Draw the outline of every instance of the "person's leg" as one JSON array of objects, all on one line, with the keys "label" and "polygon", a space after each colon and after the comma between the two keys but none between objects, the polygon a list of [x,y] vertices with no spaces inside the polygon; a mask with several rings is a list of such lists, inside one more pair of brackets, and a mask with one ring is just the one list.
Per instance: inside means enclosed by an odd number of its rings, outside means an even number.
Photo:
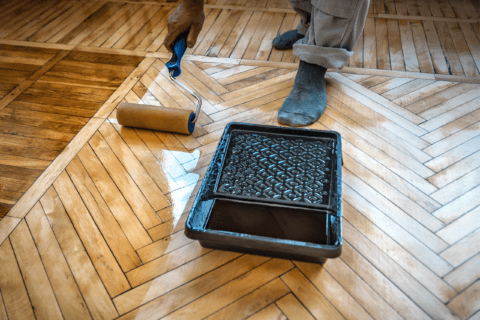
[{"label": "person's leg", "polygon": [[352,49],[362,33],[369,6],[369,0],[312,0],[312,13],[309,27],[304,38],[297,41],[293,46],[293,53],[301,60],[292,92],[285,100],[278,114],[279,123],[295,126],[304,126],[315,122],[325,110],[327,101],[324,76],[327,68],[342,68],[349,60],[352,54]]},{"label": "person's leg", "polygon": [[284,33],[276,37],[273,41],[273,47],[279,50],[285,50],[293,48],[293,45],[299,40],[305,37],[310,24],[311,15],[312,9],[312,3],[308,0],[290,0],[290,4],[295,11],[300,15],[301,19],[298,25],[296,30],[291,30]]}]

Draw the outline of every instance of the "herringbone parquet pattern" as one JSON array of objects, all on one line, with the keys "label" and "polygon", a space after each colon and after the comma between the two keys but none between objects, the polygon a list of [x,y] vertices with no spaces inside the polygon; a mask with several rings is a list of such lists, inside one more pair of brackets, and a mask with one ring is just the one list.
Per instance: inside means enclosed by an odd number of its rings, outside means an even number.
[{"label": "herringbone parquet pattern", "polygon": [[[204,98],[204,108],[195,132],[190,136],[121,127],[117,124],[114,110],[0,247],[0,317],[11,319],[165,319],[478,319],[480,307],[480,200],[479,90],[477,84],[472,84],[334,73],[328,73],[328,106],[324,116],[309,128],[338,131],[342,136],[344,164],[343,173],[344,244],[342,256],[319,265],[205,249],[183,235],[185,220],[225,125],[232,121],[277,125],[276,112],[291,89],[296,70],[238,64],[226,64],[185,60],[181,80]],[[124,101],[178,108],[194,108],[193,99],[169,81],[163,59],[150,59],[149,64],[124,96]],[[1,223],[8,223],[8,215]]]}]

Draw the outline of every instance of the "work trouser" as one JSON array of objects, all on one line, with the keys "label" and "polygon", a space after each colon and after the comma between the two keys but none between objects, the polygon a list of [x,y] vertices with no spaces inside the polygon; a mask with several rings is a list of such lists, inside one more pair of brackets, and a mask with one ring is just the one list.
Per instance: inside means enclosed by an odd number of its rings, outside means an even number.
[{"label": "work trouser", "polygon": [[328,68],[340,68],[347,64],[352,54],[352,50],[359,38],[363,30],[368,10],[370,0],[289,0],[293,8],[301,17],[301,21],[298,26],[297,32],[306,36],[294,44],[293,49],[293,54],[301,60],[312,64],[316,64]]}]

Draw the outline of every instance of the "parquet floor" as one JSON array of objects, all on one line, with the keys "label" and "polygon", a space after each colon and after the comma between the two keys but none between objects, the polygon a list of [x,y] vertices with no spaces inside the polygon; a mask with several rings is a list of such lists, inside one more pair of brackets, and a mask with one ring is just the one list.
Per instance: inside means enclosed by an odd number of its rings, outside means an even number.
[{"label": "parquet floor", "polygon": [[[341,257],[320,265],[206,249],[183,235],[185,220],[225,125],[231,121],[276,125],[276,112],[292,88],[296,67],[292,53],[271,51],[271,39],[283,28],[289,29],[296,19],[284,1],[209,2],[209,21],[197,46],[183,59],[181,80],[201,95],[205,105],[194,134],[189,136],[120,127],[114,111],[120,101],[193,109],[193,99],[169,81],[164,65],[170,56],[160,48],[171,3],[131,1],[0,1],[0,83],[0,129],[1,201],[6,215],[0,222],[0,319],[404,319],[480,319],[480,82],[477,74],[467,74],[480,49],[468,45],[478,38],[478,23],[469,1],[421,1],[373,2],[370,18],[375,22],[375,41],[367,40],[368,51],[395,20],[401,30],[412,30],[415,51],[409,51],[402,40],[389,43],[389,50],[401,44],[405,70],[394,70],[394,55],[390,54],[390,68],[380,69],[381,46],[377,46],[376,66],[358,65],[328,72],[328,106],[324,115],[310,129],[335,130],[342,135],[343,160],[343,251]],[[454,47],[441,47],[448,73],[439,72],[430,52],[433,69],[423,70],[422,49],[417,40],[419,20],[423,27],[432,21],[441,43],[449,33]],[[456,54],[464,73],[454,73],[450,63]],[[459,31],[463,34],[469,51],[459,51]],[[415,54],[419,71],[407,67]],[[254,15],[260,26],[247,27]],[[391,15],[384,29],[382,15]],[[431,17],[424,12],[427,4]]]}]

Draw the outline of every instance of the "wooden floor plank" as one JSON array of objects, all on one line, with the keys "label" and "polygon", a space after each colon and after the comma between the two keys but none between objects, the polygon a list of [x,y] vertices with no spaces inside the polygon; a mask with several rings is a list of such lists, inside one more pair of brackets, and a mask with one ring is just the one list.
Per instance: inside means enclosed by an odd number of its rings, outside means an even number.
[{"label": "wooden floor plank", "polygon": [[480,257],[480,253],[479,253],[467,261],[444,278],[446,282],[447,282],[454,288],[460,292],[467,288],[470,284],[478,279],[480,275],[480,271],[477,267],[479,262]]},{"label": "wooden floor plank", "polygon": [[84,204],[73,183],[67,173],[63,172],[57,179],[54,184],[55,190],[63,204],[67,213],[71,220],[90,257],[104,284],[111,297],[116,296],[131,288],[113,255]]},{"label": "wooden floor plank", "polygon": [[289,319],[294,320],[304,319],[305,320],[312,320],[314,319],[311,313],[309,313],[305,307],[301,303],[292,293],[291,293],[276,301],[275,303],[278,307]]},{"label": "wooden floor plank", "polygon": [[314,286],[298,269],[295,269],[280,277],[290,289],[292,292],[316,319],[343,319],[343,316],[339,312],[326,298],[322,293],[317,290]]},{"label": "wooden floor plank", "polygon": [[[454,319],[454,316],[450,310],[439,300],[435,298],[431,299],[426,297],[433,295],[432,294],[398,266],[387,259],[380,259],[381,254],[379,251],[374,257],[372,251],[378,251],[376,250],[371,250],[368,259],[378,268],[384,273],[386,273],[390,280],[396,284],[401,289],[410,297],[419,302],[424,299],[429,299],[429,304],[420,303],[420,304],[426,313],[433,317],[449,318]],[[344,239],[351,243],[355,243],[355,246],[360,253],[364,254],[366,253],[365,249],[369,246],[362,238],[357,230],[355,230],[348,222],[344,224],[346,238]],[[361,247],[359,241],[362,241]],[[400,276],[400,274],[404,274],[404,276]]]},{"label": "wooden floor plank", "polygon": [[105,239],[122,269],[124,273],[142,264],[141,261],[116,220],[105,202],[96,188],[94,183],[77,157],[67,166],[66,170],[87,208]]},{"label": "wooden floor plank", "polygon": [[142,247],[152,242],[151,238],[148,235],[140,222],[124,197],[90,147],[86,146],[79,152],[78,156],[87,171],[94,182],[97,188],[117,220],[119,224],[134,248],[137,249]]},{"label": "wooden floor plank", "polygon": [[[216,319],[243,319],[247,318],[251,319],[253,314],[269,305],[278,299],[290,292],[287,286],[278,278],[260,287],[254,291],[239,299],[233,303],[209,316],[205,319],[211,320]],[[239,310],[243,310],[243,312],[239,312]]]},{"label": "wooden floor plank", "polygon": [[145,228],[150,228],[161,223],[161,221],[156,214],[154,210],[121,163],[110,148],[102,136],[98,133],[96,133],[89,142],[96,154],[111,177],[121,191],[123,195],[130,205],[138,218],[142,223]]},{"label": "wooden floor plank", "polygon": [[[227,283],[232,283],[232,280],[244,278],[250,270],[250,276],[255,269],[263,268],[259,270],[264,272],[266,263],[273,260],[265,257],[244,255],[239,258],[219,266],[211,272],[203,274],[202,276],[181,286],[177,285],[176,288],[137,309],[125,315],[119,319],[147,319],[152,316],[162,317],[173,312],[183,306],[188,305],[188,303],[198,301],[197,299],[211,292]],[[184,297],[180,299],[177,298],[179,293],[188,292],[195,292],[193,295]],[[272,263],[266,265],[271,267]],[[168,279],[177,279],[171,277]],[[158,278],[164,281],[166,279]]]},{"label": "wooden floor plank", "polygon": [[9,239],[6,239],[0,247],[0,260],[2,268],[2,272],[0,272],[0,287],[6,311],[11,319],[36,319],[28,295],[26,288]]},{"label": "wooden floor plank", "polygon": [[37,319],[63,319],[62,314],[40,257],[32,237],[24,219],[17,227],[14,232],[10,235],[10,238],[25,284]]},{"label": "wooden floor plank", "polygon": [[85,301],[91,314],[94,319],[112,319],[118,316],[118,315],[106,290],[86,252],[78,249],[84,247],[67,215],[63,206],[54,188],[51,186],[41,199],[41,203],[58,241]]},{"label": "wooden floor plank", "polygon": [[[283,260],[272,260],[247,273],[245,276],[238,278],[200,298],[164,318],[175,318],[181,315],[191,315],[194,319],[202,318],[229,304],[247,293],[251,292],[266,283],[284,273],[293,267],[291,262]],[[200,304],[204,307],[199,308]]]},{"label": "wooden floor plank", "polygon": [[[480,282],[478,281],[463,292],[452,300],[448,305],[451,309],[458,313],[464,319],[468,318],[476,312],[480,306],[479,301],[480,295],[479,290],[480,286]],[[475,303],[471,303],[470,301],[476,301]]]},{"label": "wooden floor plank", "polygon": [[27,223],[44,266],[62,313],[65,319],[91,319],[91,317],[84,300],[79,290],[55,236],[48,221],[44,211],[38,202],[26,217]]},{"label": "wooden floor plank", "polygon": [[247,318],[247,319],[251,320],[270,319],[286,320],[287,318],[278,307],[274,304],[270,304],[270,305],[262,309],[253,315]]},{"label": "wooden floor plank", "polygon": [[155,211],[161,210],[162,209],[169,205],[168,201],[163,195],[161,191],[155,183],[150,177],[146,171],[141,171],[142,167],[136,158],[112,126],[106,122],[99,129],[99,131],[130,174]]}]

